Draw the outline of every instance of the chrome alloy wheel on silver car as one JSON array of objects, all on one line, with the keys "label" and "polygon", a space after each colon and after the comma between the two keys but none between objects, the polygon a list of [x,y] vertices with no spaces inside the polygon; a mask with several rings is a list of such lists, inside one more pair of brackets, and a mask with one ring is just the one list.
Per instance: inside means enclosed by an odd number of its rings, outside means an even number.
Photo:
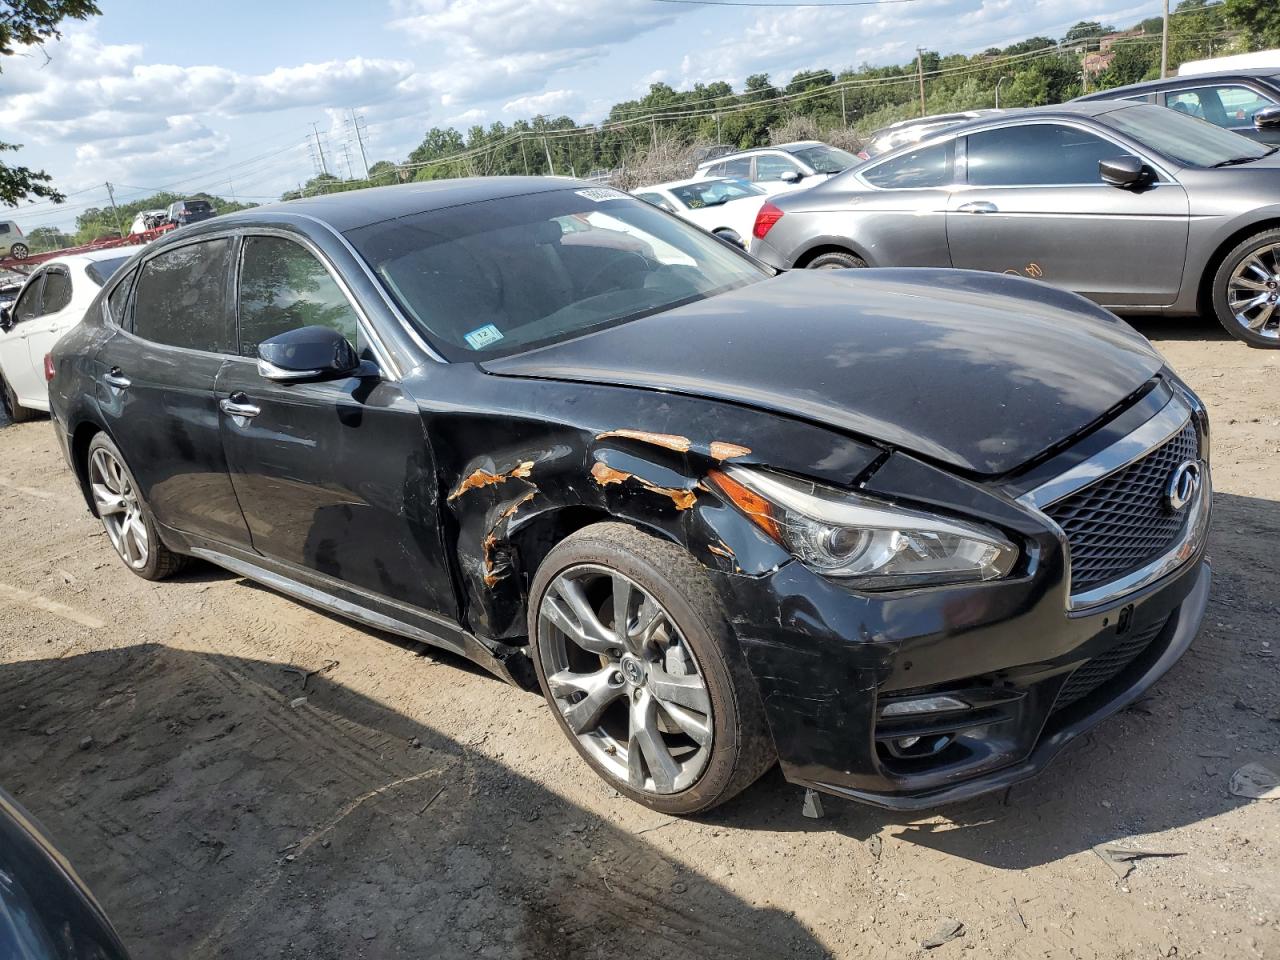
[{"label": "chrome alloy wheel on silver car", "polygon": [[546,589],[538,613],[538,651],[552,702],[587,753],[612,775],[637,790],[660,795],[678,793],[696,783],[711,756],[713,736],[711,703],[704,677],[691,648],[668,612],[638,584],[620,573],[595,564],[581,564],[562,571]]},{"label": "chrome alloy wheel on silver car", "polygon": [[150,544],[146,526],[141,516],[141,503],[127,473],[117,459],[106,448],[93,449],[90,459],[89,483],[95,506],[113,545],[122,559],[133,569],[140,570],[146,566],[150,553]]},{"label": "chrome alloy wheel on silver car", "polygon": [[1238,323],[1255,335],[1280,340],[1280,313],[1276,310],[1280,301],[1280,243],[1274,243],[1255,250],[1243,259],[1232,272],[1227,282],[1227,302]]}]

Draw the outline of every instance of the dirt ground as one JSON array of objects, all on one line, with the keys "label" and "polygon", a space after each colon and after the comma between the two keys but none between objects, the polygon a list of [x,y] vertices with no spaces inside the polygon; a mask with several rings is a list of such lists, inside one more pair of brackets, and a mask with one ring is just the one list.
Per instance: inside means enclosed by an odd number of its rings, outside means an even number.
[{"label": "dirt ground", "polygon": [[[672,820],[626,801],[593,776],[562,737],[545,705],[448,655],[352,626],[212,568],[199,567],[176,581],[152,585],[127,573],[76,493],[47,420],[3,428],[0,441],[0,781],[46,824],[95,891],[137,958],[467,958],[912,957],[943,920],[962,921],[965,932],[930,955],[1021,958],[1280,957],[1280,802],[1237,800],[1226,789],[1233,769],[1257,759],[1280,769],[1280,353],[1247,349],[1205,324],[1139,324],[1206,400],[1214,421],[1214,591],[1204,628],[1190,652],[1147,698],[1074,745],[1036,782],[930,815],[896,815],[827,798],[824,820],[802,818],[800,792],[773,773],[730,805],[700,820]],[[1099,843],[1177,855],[1140,860],[1123,881],[1092,848]]]}]

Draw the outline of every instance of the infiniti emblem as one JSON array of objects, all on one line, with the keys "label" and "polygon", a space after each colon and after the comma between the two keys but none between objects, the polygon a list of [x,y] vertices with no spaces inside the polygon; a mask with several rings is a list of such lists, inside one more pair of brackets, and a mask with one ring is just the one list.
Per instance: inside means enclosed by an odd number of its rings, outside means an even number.
[{"label": "infiniti emblem", "polygon": [[636,685],[642,684],[645,679],[645,670],[638,660],[631,657],[624,657],[621,662],[622,671],[628,681]]},{"label": "infiniti emblem", "polygon": [[1167,508],[1172,512],[1176,513],[1182,510],[1194,499],[1200,488],[1202,480],[1200,464],[1196,461],[1185,461],[1176,468],[1171,475],[1165,490],[1165,500]]}]

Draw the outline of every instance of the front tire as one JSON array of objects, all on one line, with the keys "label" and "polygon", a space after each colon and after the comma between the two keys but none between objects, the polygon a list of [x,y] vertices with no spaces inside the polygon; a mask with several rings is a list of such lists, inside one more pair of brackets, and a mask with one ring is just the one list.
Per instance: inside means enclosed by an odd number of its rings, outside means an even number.
[{"label": "front tire", "polygon": [[150,509],[142,499],[135,480],[118,448],[106,434],[100,432],[93,437],[87,451],[86,474],[95,509],[118,556],[132,572],[144,579],[155,581],[166,578],[185,566],[187,558],[168,549],[161,540]]},{"label": "front tire", "polygon": [[10,255],[13,259],[24,260],[29,256],[29,248],[24,243],[14,243],[10,249]]},{"label": "front tire", "polygon": [[821,254],[807,264],[807,269],[841,269],[866,268],[867,264],[864,260],[851,253],[840,251],[833,251]]},{"label": "front tire", "polygon": [[21,406],[18,397],[6,379],[0,376],[0,401],[6,414],[11,422],[16,423],[28,422],[41,416],[42,412]]},{"label": "front tire", "polygon": [[755,781],[775,760],[758,693],[730,634],[725,613],[702,567],[684,549],[620,523],[601,523],[584,528],[558,544],[540,565],[530,590],[529,631],[538,682],[562,729],[588,764],[619,792],[653,809],[672,815],[695,814],[727,801]]},{"label": "front tire", "polygon": [[1280,348],[1280,229],[1272,229],[1250,236],[1227,254],[1215,275],[1212,288],[1212,305],[1217,319],[1232,336],[1252,346],[1273,349]]}]

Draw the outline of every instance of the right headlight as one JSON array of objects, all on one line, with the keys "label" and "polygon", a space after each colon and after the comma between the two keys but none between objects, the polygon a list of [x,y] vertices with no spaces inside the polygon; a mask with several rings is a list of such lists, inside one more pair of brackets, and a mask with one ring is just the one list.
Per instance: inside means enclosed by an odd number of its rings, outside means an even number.
[{"label": "right headlight", "polygon": [[994,580],[1007,575],[1018,559],[1018,549],[995,529],[907,508],[766,471],[732,466],[712,473],[709,479],[729,501],[809,568],[822,575],[840,579],[862,589],[887,589]]}]

